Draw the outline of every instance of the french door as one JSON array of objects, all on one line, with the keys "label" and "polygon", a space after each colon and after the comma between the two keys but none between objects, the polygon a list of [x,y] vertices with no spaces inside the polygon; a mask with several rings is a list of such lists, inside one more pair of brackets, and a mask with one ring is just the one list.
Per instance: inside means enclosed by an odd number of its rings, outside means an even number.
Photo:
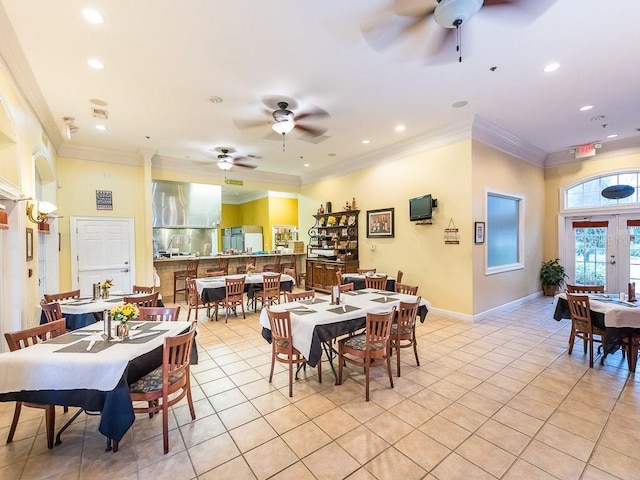
[{"label": "french door", "polygon": [[567,218],[565,228],[568,257],[565,261],[569,283],[580,285],[605,285],[605,290],[611,293],[627,291],[628,282],[635,282],[640,288],[640,214],[613,215],[593,216],[587,220],[583,218]]}]

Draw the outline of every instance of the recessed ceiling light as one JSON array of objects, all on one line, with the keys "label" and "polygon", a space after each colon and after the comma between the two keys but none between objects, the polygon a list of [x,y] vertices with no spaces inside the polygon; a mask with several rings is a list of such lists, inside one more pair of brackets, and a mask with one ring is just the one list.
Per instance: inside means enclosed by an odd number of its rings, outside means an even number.
[{"label": "recessed ceiling light", "polygon": [[105,125],[101,124],[97,124],[96,126],[95,124],[95,128],[98,130],[104,131],[108,129],[107,128]]},{"label": "recessed ceiling light", "polygon": [[308,163],[303,164],[304,167],[308,167],[311,165]]},{"label": "recessed ceiling light", "polygon": [[87,62],[90,67],[97,69],[102,69],[104,68],[104,64],[98,60],[96,59],[89,59]]},{"label": "recessed ceiling light", "polygon": [[336,153],[328,153],[327,156],[334,157],[336,156]]},{"label": "recessed ceiling light", "polygon": [[545,73],[549,73],[554,71],[558,69],[560,66],[560,64],[556,63],[551,63],[547,65],[546,65],[543,70]]},{"label": "recessed ceiling light", "polygon": [[362,140],[362,144],[369,144],[370,142],[370,140],[366,139],[364,140]]},{"label": "recessed ceiling light", "polygon": [[615,138],[619,135],[617,134],[611,134],[606,136],[608,137],[606,138]]},{"label": "recessed ceiling light", "polygon": [[590,110],[595,107],[592,105],[587,105],[580,107],[579,111],[586,111]]},{"label": "recessed ceiling light", "polygon": [[91,103],[98,106],[108,106],[108,103],[105,101],[98,99],[94,99],[96,98],[88,100],[91,102],[89,103]]},{"label": "recessed ceiling light", "polygon": [[93,9],[84,9],[82,12],[84,18],[89,22],[95,24],[101,24],[105,22],[104,18],[97,10]]},{"label": "recessed ceiling light", "polygon": [[452,104],[453,109],[454,108],[460,108],[465,106],[469,104],[468,103],[467,101],[459,101]]},{"label": "recessed ceiling light", "polygon": [[395,129],[397,132],[401,132],[405,131],[406,127],[404,125],[400,124],[396,126]]},{"label": "recessed ceiling light", "polygon": [[224,102],[223,101],[223,99],[221,97],[217,96],[212,96],[208,98],[209,102],[216,104]]}]

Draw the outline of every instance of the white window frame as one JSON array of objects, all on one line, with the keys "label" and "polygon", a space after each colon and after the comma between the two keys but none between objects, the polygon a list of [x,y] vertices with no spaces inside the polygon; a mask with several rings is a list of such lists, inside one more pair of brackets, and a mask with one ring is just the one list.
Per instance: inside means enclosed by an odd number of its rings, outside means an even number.
[{"label": "white window frame", "polygon": [[[524,233],[525,229],[524,220],[525,205],[524,196],[506,192],[493,191],[486,191],[485,200],[485,217],[487,221],[485,251],[485,275],[492,275],[510,271],[524,269]],[[488,196],[495,196],[514,200],[518,202],[518,260],[514,263],[489,267],[489,246],[491,231],[489,224]]]}]

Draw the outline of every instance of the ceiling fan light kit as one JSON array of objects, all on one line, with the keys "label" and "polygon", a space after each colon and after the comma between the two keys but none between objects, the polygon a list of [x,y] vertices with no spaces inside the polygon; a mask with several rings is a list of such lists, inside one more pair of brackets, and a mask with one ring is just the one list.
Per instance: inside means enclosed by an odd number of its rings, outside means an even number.
[{"label": "ceiling fan light kit", "polygon": [[232,168],[233,164],[233,163],[229,161],[222,160],[216,163],[221,170],[225,171],[229,171]]},{"label": "ceiling fan light kit", "polygon": [[469,20],[479,11],[483,4],[483,0],[441,0],[436,7],[434,14],[435,21],[440,25],[446,28],[457,28],[461,25]]},{"label": "ceiling fan light kit", "polygon": [[283,120],[277,121],[272,125],[272,128],[276,133],[284,135],[291,132],[295,126],[294,120],[290,119]]}]

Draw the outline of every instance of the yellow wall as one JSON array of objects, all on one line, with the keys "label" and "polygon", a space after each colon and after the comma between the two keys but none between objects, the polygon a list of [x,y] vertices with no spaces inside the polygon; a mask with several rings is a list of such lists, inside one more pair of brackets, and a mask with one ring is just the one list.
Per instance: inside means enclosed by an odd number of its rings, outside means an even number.
[{"label": "yellow wall", "polygon": [[269,196],[269,204],[268,227],[264,234],[265,242],[265,250],[272,250],[276,247],[273,244],[273,227],[278,226],[289,225],[298,227],[298,198],[288,198],[277,196]]},{"label": "yellow wall", "polygon": [[[313,224],[313,216],[321,203],[331,201],[337,211],[354,196],[360,213],[358,218],[359,258],[361,267],[375,267],[380,271],[395,276],[399,269],[404,272],[404,282],[419,286],[419,292],[437,308],[465,314],[473,314],[472,254],[473,228],[471,209],[472,196],[471,157],[471,139],[454,144],[303,187],[299,203],[300,217],[300,231],[304,233],[303,240],[308,243],[307,231]],[[395,238],[366,238],[366,210],[395,208]],[[409,221],[408,202],[410,198],[430,193],[438,200],[432,225],[419,225]],[[444,244],[444,229],[448,227],[451,219],[460,232],[460,245]]]},{"label": "yellow wall", "polygon": [[517,299],[525,297],[540,290],[538,278],[542,257],[545,194],[543,169],[488,146],[475,140],[472,147],[473,165],[473,185],[472,220],[469,225],[476,221],[486,221],[486,197],[488,192],[499,193],[522,197],[524,204],[524,236],[523,269],[489,275],[485,275],[486,263],[486,243],[472,246],[473,256],[473,312],[477,314]]},{"label": "yellow wall", "polygon": [[[61,237],[60,262],[60,286],[61,292],[72,288],[70,248],[70,216],[125,217],[134,218],[135,238],[135,283],[146,285],[152,284],[153,278],[147,278],[152,268],[152,245],[145,245],[145,226],[146,216],[152,213],[145,211],[144,171],[142,167],[129,166],[63,158],[58,159],[58,179],[60,187],[58,191],[58,213],[64,217],[58,220]],[[96,210],[96,190],[112,190],[113,202],[113,210],[107,211]]]}]

